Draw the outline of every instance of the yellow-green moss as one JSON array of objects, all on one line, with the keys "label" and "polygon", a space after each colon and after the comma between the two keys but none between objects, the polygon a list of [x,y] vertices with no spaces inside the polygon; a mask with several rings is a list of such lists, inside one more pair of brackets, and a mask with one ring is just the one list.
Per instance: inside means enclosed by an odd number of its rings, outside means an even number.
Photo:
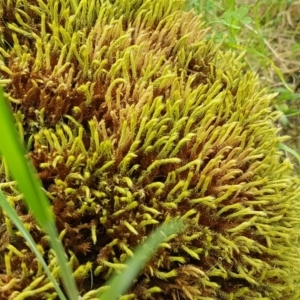
[{"label": "yellow-green moss", "polygon": [[[0,68],[3,84],[14,111],[21,137],[53,206],[61,239],[70,259],[78,286],[84,299],[92,299],[113,271],[122,269],[126,258],[132,255],[132,251],[157,225],[170,218],[181,216],[189,227],[184,234],[175,235],[163,244],[141,273],[129,292],[121,299],[258,299],[299,299],[299,181],[291,175],[292,164],[276,150],[280,141],[273,123],[278,116],[268,108],[272,96],[262,91],[255,75],[246,71],[240,57],[231,52],[223,53],[207,37],[207,31],[199,18],[182,10],[184,1],[166,0],[148,1],[132,0],[14,1],[0,0],[1,54]],[[4,241],[0,249],[0,299],[55,299],[55,294],[42,269],[10,221],[1,215]],[[2,162],[0,187],[10,199],[44,254],[54,275],[58,276],[56,261],[45,237],[22,202],[19,194]]]}]

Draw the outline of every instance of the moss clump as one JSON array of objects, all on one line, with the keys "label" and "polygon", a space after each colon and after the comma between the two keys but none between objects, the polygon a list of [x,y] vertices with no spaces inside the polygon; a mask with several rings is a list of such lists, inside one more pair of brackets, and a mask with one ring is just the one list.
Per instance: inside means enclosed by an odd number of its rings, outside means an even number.
[{"label": "moss clump", "polygon": [[[223,53],[207,37],[207,32],[199,18],[182,10],[184,2],[167,0],[152,1],[64,0],[56,1],[0,0],[2,41],[0,69],[7,94],[13,109],[22,140],[52,203],[61,240],[68,254],[81,295],[86,299],[92,299],[115,270],[122,269],[124,261],[155,227],[167,219],[181,216],[187,224],[187,231],[166,241],[143,270],[129,292],[121,299],[299,299],[299,182],[291,174],[292,165],[276,150],[280,139],[274,126],[277,114],[270,111],[269,104],[272,97],[261,90],[256,76],[245,70],[240,58],[231,52]],[[0,299],[55,299],[55,293],[34,256],[9,220],[2,213],[1,220],[3,236],[0,254]],[[2,162],[0,172],[0,187],[7,195],[43,253],[54,275],[58,276],[56,261],[45,236],[35,223]]]}]

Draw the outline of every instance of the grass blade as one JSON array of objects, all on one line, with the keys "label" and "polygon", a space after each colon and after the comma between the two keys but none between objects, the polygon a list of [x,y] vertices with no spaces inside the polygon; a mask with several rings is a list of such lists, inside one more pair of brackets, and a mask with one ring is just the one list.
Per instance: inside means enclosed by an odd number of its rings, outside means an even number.
[{"label": "grass blade", "polygon": [[25,201],[39,223],[43,227],[48,223],[54,223],[54,216],[50,208],[49,202],[41,188],[37,178],[34,174],[33,166],[32,168],[24,157],[25,154],[16,131],[11,113],[5,100],[4,100],[2,92],[0,92],[0,151],[3,154],[13,178],[17,180],[18,185],[25,197]]},{"label": "grass blade", "polygon": [[10,171],[14,179],[17,180],[19,188],[24,195],[25,201],[29,208],[40,225],[49,236],[52,248],[55,250],[60,268],[62,280],[66,290],[66,292],[71,300],[78,300],[78,291],[65,255],[64,249],[58,238],[58,234],[55,226],[54,217],[50,204],[46,196],[42,190],[41,185],[36,176],[33,168],[25,158],[25,153],[18,136],[10,109],[4,98],[2,89],[0,89],[0,151],[4,156]]},{"label": "grass blade", "polygon": [[12,220],[15,225],[22,234],[25,239],[28,243],[29,246],[35,254],[38,259],[42,265],[49,279],[52,283],[58,295],[61,300],[66,300],[66,297],[65,297],[56,280],[53,276],[37,247],[32,237],[28,231],[23,224],[16,212],[5,197],[1,190],[0,193],[0,204],[2,208],[10,219]]},{"label": "grass blade", "polygon": [[140,271],[143,267],[147,261],[155,252],[161,243],[168,237],[172,234],[177,233],[183,230],[184,228],[183,222],[179,220],[169,221],[170,222],[165,223],[157,229],[151,236],[147,238],[146,242],[138,246],[134,252],[134,256],[127,261],[126,265],[127,265],[126,269],[119,274],[115,276],[106,284],[110,286],[105,292],[98,294],[99,299],[104,300],[116,300],[129,288],[133,281],[138,275]]},{"label": "grass blade", "polygon": [[300,166],[300,156],[297,151],[296,151],[288,146],[282,143],[280,143],[278,147],[280,149],[289,153],[295,157],[299,164]]}]

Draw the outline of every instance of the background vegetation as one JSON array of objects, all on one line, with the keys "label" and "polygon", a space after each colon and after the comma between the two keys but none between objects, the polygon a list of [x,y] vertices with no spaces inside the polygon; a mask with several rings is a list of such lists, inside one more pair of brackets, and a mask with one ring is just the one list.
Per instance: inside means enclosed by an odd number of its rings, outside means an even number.
[{"label": "background vegetation", "polygon": [[299,132],[300,116],[300,15],[300,1],[292,0],[203,0],[187,0],[187,9],[194,8],[203,18],[212,29],[211,32],[216,32],[215,37],[217,41],[225,40],[222,47],[240,52],[245,51],[245,61],[250,69],[258,74],[263,86],[271,92],[279,93],[273,104],[275,109],[283,112],[278,126],[282,128],[281,134],[292,137],[281,147],[291,158],[295,164],[295,169],[299,174],[300,155],[300,136]]}]

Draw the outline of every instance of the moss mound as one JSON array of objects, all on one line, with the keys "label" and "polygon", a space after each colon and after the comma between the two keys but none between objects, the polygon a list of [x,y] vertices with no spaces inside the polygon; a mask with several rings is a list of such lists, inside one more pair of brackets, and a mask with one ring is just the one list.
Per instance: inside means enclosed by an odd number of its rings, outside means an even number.
[{"label": "moss mound", "polygon": [[[300,299],[299,270],[299,181],[291,175],[292,164],[276,150],[280,141],[274,123],[278,115],[270,110],[269,103],[273,96],[262,91],[255,75],[245,70],[240,58],[231,52],[221,53],[208,37],[208,32],[197,16],[183,11],[184,2],[173,0],[142,1],[104,0],[14,1],[0,0],[1,56],[0,64],[1,80],[15,113],[16,123],[29,156],[34,164],[55,212],[60,238],[68,254],[83,299],[92,299],[114,271],[122,268],[125,259],[132,255],[132,251],[158,224],[180,215],[187,224],[186,232],[172,237],[160,246],[159,250],[142,271],[130,291],[120,299],[206,299]],[[0,299],[56,299],[56,295],[31,251],[10,221],[1,212],[0,279]],[[21,198],[2,161],[0,171],[0,187],[9,198],[42,251],[54,275],[58,276],[56,261],[47,240],[24,205]]]}]

